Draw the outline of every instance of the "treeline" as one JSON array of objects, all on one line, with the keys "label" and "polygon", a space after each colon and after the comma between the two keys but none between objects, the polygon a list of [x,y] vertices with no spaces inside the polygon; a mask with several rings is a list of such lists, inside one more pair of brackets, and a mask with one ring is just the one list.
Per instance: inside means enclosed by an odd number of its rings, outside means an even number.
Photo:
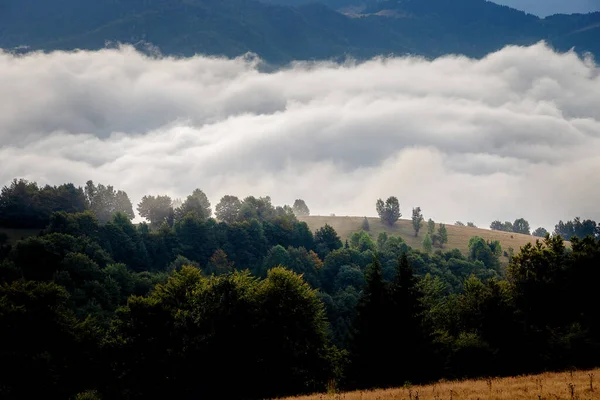
[{"label": "treeline", "polygon": [[[35,209],[50,212],[41,234],[13,243],[0,239],[0,358],[0,396],[7,399],[43,397],[78,398],[265,398],[323,390],[334,383],[339,388],[387,386],[480,375],[515,374],[550,369],[593,366],[600,357],[600,318],[593,287],[599,278],[600,242],[592,237],[573,239],[569,250],[558,236],[524,247],[507,268],[500,263],[501,244],[473,236],[466,256],[456,249],[421,252],[410,248],[402,238],[381,233],[376,239],[363,229],[344,242],[330,225],[313,232],[295,217],[300,206],[308,214],[306,205],[274,207],[268,197],[239,199],[226,195],[215,208],[220,220],[211,219],[211,204],[200,189],[181,202],[149,195],[137,205],[150,223],[132,224],[124,192],[93,183],[82,190],[84,210],[69,208],[58,210],[39,200]],[[420,208],[412,213],[421,227]],[[428,232],[435,232],[436,223],[427,223]]]},{"label": "treeline", "polygon": [[[596,238],[600,238],[600,227],[594,220],[582,220],[579,216],[570,221],[564,222],[561,220],[555,227],[553,235],[560,236],[565,240],[569,241],[574,237],[583,238],[587,236],[591,236]],[[490,229],[495,230],[536,236],[543,238],[550,233],[545,228],[541,227],[537,228],[531,233],[529,222],[523,218],[517,218],[514,222],[506,221],[504,223],[498,220],[491,222]]]}]

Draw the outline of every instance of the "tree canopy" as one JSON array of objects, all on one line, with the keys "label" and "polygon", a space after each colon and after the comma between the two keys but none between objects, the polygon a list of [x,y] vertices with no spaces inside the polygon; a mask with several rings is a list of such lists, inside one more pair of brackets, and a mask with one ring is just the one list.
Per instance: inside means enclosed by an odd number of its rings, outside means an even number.
[{"label": "tree canopy", "polygon": [[400,212],[400,208],[398,200],[396,197],[390,196],[385,202],[381,199],[378,199],[376,203],[376,210],[382,222],[387,225],[392,226],[402,215]]},{"label": "tree canopy", "polygon": [[308,216],[310,215],[310,211],[304,200],[300,199],[296,199],[292,207],[295,215],[298,216]]},{"label": "tree canopy", "polygon": [[[558,234],[505,253],[498,242],[472,236],[467,255],[456,249],[442,249],[448,234],[445,224],[439,224],[437,232],[425,236],[433,243],[414,250],[402,238],[387,231],[376,237],[364,229],[350,234],[345,244],[333,227],[326,225],[314,232],[296,218],[291,206],[274,206],[268,197],[249,197],[240,202],[240,214],[228,221],[206,217],[204,207],[186,213],[172,224],[150,212],[153,196],[145,196],[150,223],[133,223],[127,214],[116,210],[106,222],[97,217],[113,211],[102,205],[105,197],[116,204],[116,192],[111,186],[90,185],[95,211],[85,201],[85,192],[72,186],[49,187],[46,198],[35,183],[15,181],[2,199],[38,199],[33,210],[49,213],[45,227],[20,241],[0,237],[0,358],[0,398],[213,398],[248,399],[271,398],[323,391],[335,385],[339,389],[366,388],[481,376],[513,375],[548,369],[585,368],[596,365],[600,355],[600,315],[596,297],[600,257],[600,239],[592,235],[572,236],[568,246]],[[560,228],[587,233],[596,224],[578,219]],[[4,210],[28,215],[29,210],[14,204]],[[71,193],[62,204],[52,196],[57,193]],[[59,210],[50,213],[52,204],[60,204]],[[190,210],[202,203],[192,199]],[[500,260],[503,254],[509,258],[508,266]]]}]

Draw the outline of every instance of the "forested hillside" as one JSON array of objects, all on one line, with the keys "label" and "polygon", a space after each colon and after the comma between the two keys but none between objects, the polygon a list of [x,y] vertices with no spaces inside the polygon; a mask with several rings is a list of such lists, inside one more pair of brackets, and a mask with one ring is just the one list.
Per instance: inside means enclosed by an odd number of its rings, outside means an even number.
[{"label": "forested hillside", "polygon": [[[39,187],[36,183],[14,180],[0,194],[0,226],[41,230],[39,234],[11,243],[0,233],[0,340],[7,345],[1,347],[0,396],[7,399],[46,397],[91,399],[106,398],[265,398],[320,391],[333,385],[339,388],[383,387],[441,379],[527,373],[541,370],[597,366],[600,354],[600,318],[594,286],[599,277],[600,242],[595,221],[558,223],[557,232],[575,232],[581,227],[593,226],[592,235],[582,239],[573,236],[570,250],[558,234],[525,246],[513,255],[507,268],[500,261],[503,250],[499,242],[470,237],[467,255],[448,247],[444,224],[423,228],[423,233],[436,239],[423,250],[411,248],[403,238],[382,232],[373,239],[367,225],[344,242],[329,224],[313,232],[295,216],[310,214],[307,206],[300,198],[291,206],[273,206],[269,197],[223,197],[214,207],[200,188],[181,200],[148,193],[134,208],[148,222],[133,224],[134,206],[125,191],[89,181],[83,189],[70,184]],[[389,204],[379,200],[376,205],[386,223],[390,222]],[[419,209],[414,209],[415,227],[420,227]]]},{"label": "forested hillside", "polygon": [[[0,4],[0,47],[8,50],[16,48],[34,50],[100,49],[110,42],[131,43],[142,49],[153,51],[159,50],[164,54],[189,56],[197,53],[235,57],[251,51],[273,64],[298,60],[342,58],[348,56],[362,58],[392,54],[410,54],[434,57],[454,53],[480,58],[509,44],[526,45],[545,40],[563,52],[574,47],[580,53],[600,54],[598,35],[600,27],[600,13],[567,16],[561,15],[543,19],[483,0],[415,0],[398,2],[388,1],[368,2],[346,16],[320,3],[298,4],[294,8],[283,0],[274,5],[251,0],[133,0],[66,0],[54,1],[30,0],[6,0]],[[330,2],[331,7],[337,8],[344,5]]]},{"label": "forested hillside", "polygon": [[[500,258],[501,262],[505,264],[509,261],[509,249],[516,251],[528,243],[534,243],[539,237],[511,232],[505,232],[466,226],[459,226],[447,224],[448,241],[444,246],[449,249],[459,249],[463,255],[468,255],[469,249],[469,239],[475,236],[481,237],[487,241],[499,241],[503,250],[503,254]],[[300,216],[299,220],[307,223],[311,230],[315,231],[326,225],[332,226],[343,240],[351,238],[354,233],[362,230],[365,217],[323,216]],[[370,237],[377,238],[379,234],[384,232],[388,235],[395,236],[401,236],[410,247],[421,250],[425,232],[415,236],[412,221],[407,219],[400,219],[392,226],[387,225],[376,218],[368,218]],[[440,225],[436,224],[435,230]]]}]

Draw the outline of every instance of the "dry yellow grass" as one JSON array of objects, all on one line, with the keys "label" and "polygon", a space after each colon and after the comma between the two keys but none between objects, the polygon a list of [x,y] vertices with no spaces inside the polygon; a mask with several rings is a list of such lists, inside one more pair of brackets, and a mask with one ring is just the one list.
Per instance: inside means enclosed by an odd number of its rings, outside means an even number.
[{"label": "dry yellow grass", "polygon": [[[468,249],[469,239],[474,236],[479,236],[487,240],[499,240],[505,252],[511,247],[517,252],[524,245],[529,242],[534,243],[537,238],[532,236],[478,228],[462,227],[447,224],[448,242],[443,248],[448,249],[458,248],[466,256]],[[401,236],[411,248],[421,249],[423,239],[427,231],[427,225],[425,221],[418,237],[415,238],[411,220],[400,220],[392,227],[385,225],[377,218],[368,218],[371,236],[376,239],[380,232],[386,232],[390,235]],[[328,224],[334,228],[343,240],[349,238],[352,233],[361,230],[364,217],[320,216],[299,217],[300,221],[305,221],[313,232],[326,224]],[[507,262],[506,258],[502,257],[503,262]],[[436,223],[436,231],[438,226]]]},{"label": "dry yellow grass", "polygon": [[425,386],[413,386],[409,388],[351,392],[336,394],[317,394],[308,396],[289,398],[284,400],[564,400],[585,400],[600,399],[600,369],[595,370],[558,373],[548,373],[517,377],[456,381],[444,381]]}]

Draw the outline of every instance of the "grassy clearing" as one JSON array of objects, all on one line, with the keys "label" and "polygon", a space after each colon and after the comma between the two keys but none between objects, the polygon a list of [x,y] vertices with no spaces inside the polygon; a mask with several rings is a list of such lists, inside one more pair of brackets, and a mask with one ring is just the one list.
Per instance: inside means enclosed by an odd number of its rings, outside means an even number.
[{"label": "grassy clearing", "polygon": [[301,397],[289,398],[285,400],[477,400],[587,400],[600,399],[600,370],[553,373],[517,377],[456,381],[443,381],[430,385],[382,390],[360,391],[336,394],[318,394]]},{"label": "grassy clearing", "polygon": [[[468,251],[468,244],[470,237],[479,236],[487,240],[499,240],[505,252],[511,247],[517,252],[524,245],[529,242],[534,243],[537,238],[527,235],[476,228],[447,225],[448,242],[443,248],[448,249],[458,248],[465,256]],[[386,232],[390,235],[400,236],[412,247],[416,249],[422,249],[422,241],[427,231],[427,223],[424,222],[418,237],[415,238],[411,220],[400,220],[392,227],[382,224],[378,218],[368,218],[371,236],[376,239],[380,232]],[[343,240],[347,239],[353,232],[360,231],[364,217],[319,216],[299,217],[300,220],[305,221],[313,232],[326,224],[332,226],[338,233]],[[502,257],[502,262],[507,262],[507,258]],[[436,223],[436,231],[438,226]]]},{"label": "grassy clearing", "polygon": [[42,231],[39,229],[18,229],[4,228],[0,227],[0,234],[3,233],[7,235],[9,244],[12,244],[19,240],[32,236],[38,235]]}]

